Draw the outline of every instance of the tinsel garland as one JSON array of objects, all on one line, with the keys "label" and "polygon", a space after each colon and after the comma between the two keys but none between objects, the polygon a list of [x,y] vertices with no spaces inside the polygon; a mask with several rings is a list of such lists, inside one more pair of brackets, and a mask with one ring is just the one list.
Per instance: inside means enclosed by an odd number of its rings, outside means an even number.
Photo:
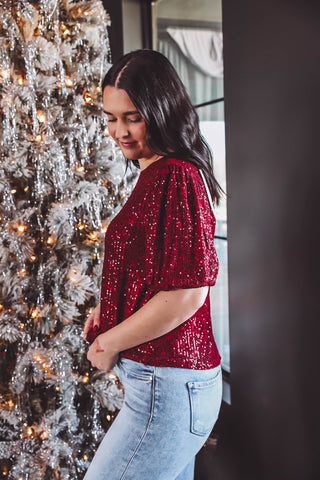
[{"label": "tinsel garland", "polygon": [[108,134],[107,123],[102,107],[101,81],[110,64],[110,52],[107,29],[110,20],[100,0],[84,1],[60,0],[0,1],[0,222],[0,363],[1,375],[0,398],[0,474],[6,478],[29,480],[44,479],[74,480],[82,477],[101,439],[121,405],[123,398],[122,388],[115,374],[92,370],[86,359],[87,347],[82,339],[83,323],[99,300],[104,236],[110,221],[123,205],[135,184],[137,170],[126,171],[124,159]]}]

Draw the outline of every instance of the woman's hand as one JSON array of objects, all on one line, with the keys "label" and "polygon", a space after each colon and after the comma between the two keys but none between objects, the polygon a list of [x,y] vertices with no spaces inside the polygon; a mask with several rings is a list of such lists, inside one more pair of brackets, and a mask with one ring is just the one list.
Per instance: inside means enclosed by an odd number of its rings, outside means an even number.
[{"label": "woman's hand", "polygon": [[87,337],[88,331],[92,329],[99,328],[100,324],[101,304],[102,303],[99,303],[92,312],[86,321],[84,328],[84,340],[87,341]]},{"label": "woman's hand", "polygon": [[118,353],[113,351],[111,347],[108,344],[108,332],[105,332],[97,337],[88,350],[87,359],[91,362],[92,366],[102,370],[108,371],[112,370],[114,366],[117,362],[119,355]]}]

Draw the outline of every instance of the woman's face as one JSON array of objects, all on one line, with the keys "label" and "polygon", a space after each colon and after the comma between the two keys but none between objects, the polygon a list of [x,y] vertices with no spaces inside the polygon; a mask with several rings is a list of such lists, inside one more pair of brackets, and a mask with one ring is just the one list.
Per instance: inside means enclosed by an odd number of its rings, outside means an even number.
[{"label": "woman's face", "polygon": [[125,90],[110,86],[104,88],[103,97],[104,110],[108,117],[108,127],[109,133],[121,149],[126,158],[133,160],[139,160],[143,161],[152,160],[159,157],[148,148],[146,141],[146,129],[145,122],[136,108]]}]

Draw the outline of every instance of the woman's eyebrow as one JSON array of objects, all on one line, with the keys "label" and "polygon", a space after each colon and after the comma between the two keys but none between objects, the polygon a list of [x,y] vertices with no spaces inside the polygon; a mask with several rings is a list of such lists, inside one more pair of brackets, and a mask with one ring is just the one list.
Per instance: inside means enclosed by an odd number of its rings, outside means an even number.
[{"label": "woman's eyebrow", "polygon": [[[124,112],[123,115],[130,115],[139,114],[139,112],[137,111],[126,111],[128,112]],[[105,110],[104,109],[104,113],[106,113],[106,114],[114,116],[114,114]]]}]

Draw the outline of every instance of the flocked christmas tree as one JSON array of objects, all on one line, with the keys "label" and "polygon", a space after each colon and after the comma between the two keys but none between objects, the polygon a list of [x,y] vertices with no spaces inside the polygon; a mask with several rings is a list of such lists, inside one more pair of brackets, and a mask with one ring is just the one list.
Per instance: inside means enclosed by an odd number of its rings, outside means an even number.
[{"label": "flocked christmas tree", "polygon": [[107,27],[108,18],[100,1],[54,0],[0,0],[0,213],[1,221],[0,244],[0,363],[1,372],[0,401],[0,477],[27,480],[50,479],[73,480],[82,478],[94,452],[121,405],[123,393],[117,379],[113,374],[90,369],[86,356],[87,347],[82,339],[84,321],[99,300],[104,234],[112,217],[119,211],[133,187],[137,176],[135,171],[126,171],[124,160],[107,133],[106,121],[102,112],[101,83],[110,61]]}]

